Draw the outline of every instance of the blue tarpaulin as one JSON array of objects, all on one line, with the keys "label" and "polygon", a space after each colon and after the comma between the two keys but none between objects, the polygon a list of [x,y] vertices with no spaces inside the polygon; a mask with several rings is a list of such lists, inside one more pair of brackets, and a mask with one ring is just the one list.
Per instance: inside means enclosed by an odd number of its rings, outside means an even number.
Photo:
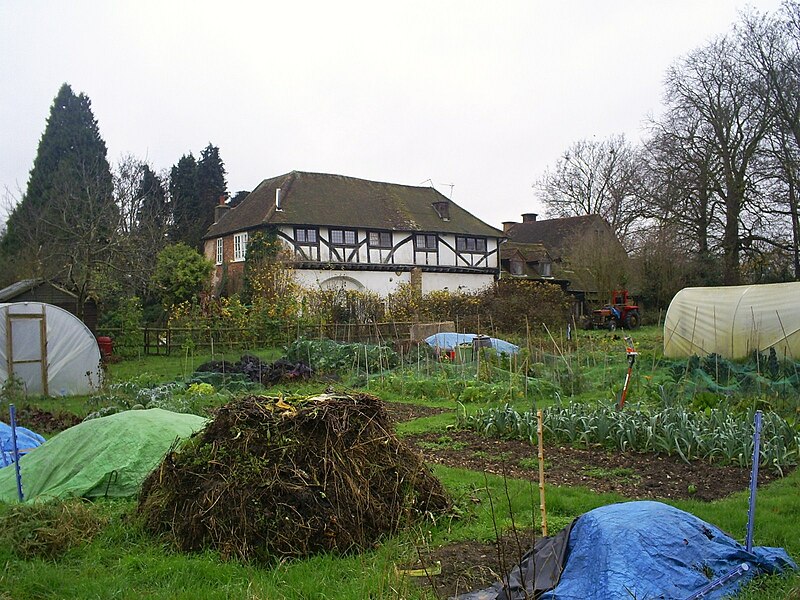
[{"label": "blue tarpaulin", "polygon": [[743,576],[720,587],[705,596],[706,600],[718,599],[735,592],[743,582],[757,574],[778,572],[797,567],[782,548],[755,547],[751,553],[723,531],[686,512],[660,502],[642,501],[605,506],[584,514],[574,525],[569,538],[566,564],[558,585],[551,591],[542,596],[542,600],[603,600],[622,597],[664,599],[685,599],[710,582],[745,562],[751,567]]},{"label": "blue tarpaulin", "polygon": [[[717,600],[737,592],[741,585],[756,575],[777,573],[798,567],[782,548],[754,547],[752,553],[720,529],[686,512],[662,503],[651,501],[638,501],[608,505],[586,513],[575,520],[570,531],[560,577],[555,587],[537,597],[541,600],[608,600],[618,598],[646,598],[652,600],[686,600],[702,589],[745,563],[746,570],[702,596],[704,600]],[[523,586],[531,592],[535,574],[527,555],[505,580],[488,589],[459,596],[460,600],[520,600],[531,597],[524,592]]]},{"label": "blue tarpaulin", "polygon": [[[16,426],[17,446],[21,456],[34,447],[35,448],[44,443],[45,439],[40,435],[23,427]],[[2,456],[0,456],[0,468],[11,464],[14,460],[12,449],[12,435],[11,426],[0,421],[0,452],[2,452]]]},{"label": "blue tarpaulin", "polygon": [[[447,351],[454,350],[459,344],[472,344],[473,340],[477,335],[472,333],[460,333],[445,332],[432,335],[423,340],[432,347]],[[491,347],[500,353],[513,354],[519,352],[519,347],[509,342],[496,338],[490,337]]]}]

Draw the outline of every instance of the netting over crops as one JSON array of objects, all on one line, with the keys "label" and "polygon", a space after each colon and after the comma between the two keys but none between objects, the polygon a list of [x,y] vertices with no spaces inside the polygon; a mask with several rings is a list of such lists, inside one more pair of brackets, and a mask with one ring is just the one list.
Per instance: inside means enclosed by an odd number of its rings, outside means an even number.
[{"label": "netting over crops", "polygon": [[676,361],[670,366],[674,380],[688,379],[694,382],[698,388],[725,395],[731,395],[739,393],[777,395],[796,394],[800,393],[800,364],[792,361],[780,360],[773,348],[767,354],[754,353],[747,362],[733,362],[715,354],[703,357],[692,356],[687,361]]},{"label": "netting over crops", "polygon": [[385,535],[450,507],[444,488],[424,464],[420,455],[395,436],[382,402],[371,395],[327,394],[309,398],[245,397],[223,406],[209,425],[180,448],[168,453],[161,465],[144,482],[138,508],[149,530],[169,536],[181,550],[215,549],[225,556],[262,560],[275,556],[303,556],[322,551],[346,551],[370,547]]}]

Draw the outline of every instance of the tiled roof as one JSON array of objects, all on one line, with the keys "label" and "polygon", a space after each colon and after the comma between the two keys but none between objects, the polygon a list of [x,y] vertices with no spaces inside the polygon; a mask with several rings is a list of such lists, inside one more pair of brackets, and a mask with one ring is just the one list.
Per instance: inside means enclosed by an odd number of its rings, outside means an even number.
[{"label": "tiled roof", "polygon": [[[293,171],[287,174],[265,180],[237,206],[228,210],[207,231],[205,238],[216,237],[269,224],[286,225],[336,226],[385,230],[441,232],[491,237],[504,237],[501,231],[485,223],[432,188],[378,182],[337,175]],[[433,205],[442,202],[449,202],[449,221],[442,220]],[[281,189],[281,211],[276,210],[275,197],[277,188]]]},{"label": "tiled roof", "polygon": [[610,232],[610,228],[600,215],[587,215],[583,216],[540,220],[513,224],[506,232],[510,242],[514,242],[522,244],[542,244],[556,260],[561,258],[570,245],[575,243],[577,238],[585,236],[592,231]]},{"label": "tiled roof", "polygon": [[[509,240],[503,243],[501,247],[501,258],[510,258],[512,252],[518,252],[523,259],[528,262],[551,262],[551,258],[545,246],[540,243],[520,243]],[[507,257],[505,253],[509,253]]]}]

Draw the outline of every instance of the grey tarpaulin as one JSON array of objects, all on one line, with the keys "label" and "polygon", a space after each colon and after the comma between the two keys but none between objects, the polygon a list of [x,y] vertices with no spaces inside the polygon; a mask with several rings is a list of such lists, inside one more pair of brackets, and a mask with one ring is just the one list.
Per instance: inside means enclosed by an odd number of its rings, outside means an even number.
[{"label": "grey tarpaulin", "polygon": [[532,548],[524,554],[520,563],[501,581],[496,582],[492,587],[483,590],[471,592],[457,596],[457,600],[514,600],[536,596],[556,586],[560,578],[566,557],[569,536],[575,521],[554,536],[541,537],[537,540]]}]

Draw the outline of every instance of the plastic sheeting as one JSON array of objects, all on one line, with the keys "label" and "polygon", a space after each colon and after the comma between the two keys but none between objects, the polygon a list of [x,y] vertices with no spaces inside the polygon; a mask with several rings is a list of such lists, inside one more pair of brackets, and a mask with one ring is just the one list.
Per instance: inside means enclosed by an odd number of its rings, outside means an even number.
[{"label": "plastic sheeting", "polygon": [[[478,335],[471,333],[457,333],[445,332],[435,334],[428,337],[424,341],[429,345],[435,348],[448,351],[453,350],[460,344],[471,344],[473,340]],[[490,338],[492,348],[501,353],[514,354],[519,351],[519,347],[509,342],[496,338]]]},{"label": "plastic sheeting", "polygon": [[27,394],[59,396],[95,393],[102,384],[102,370],[100,366],[100,353],[95,337],[82,321],[64,309],[40,302],[0,303],[0,385],[9,378],[9,363],[14,376],[22,380]]},{"label": "plastic sheeting", "polygon": [[[574,522],[570,532],[565,564],[558,585],[539,596],[540,600],[608,600],[614,598],[641,598],[671,600],[685,600],[704,587],[746,562],[750,570],[703,595],[704,600],[718,600],[737,591],[744,582],[759,574],[780,572],[798,567],[784,550],[779,548],[757,547],[750,552],[721,530],[686,512],[659,502],[641,501],[609,505],[585,513]],[[523,600],[526,596],[521,592],[514,594],[487,596],[461,596],[472,600]]]},{"label": "plastic sheeting", "polygon": [[800,282],[743,286],[685,288],[676,294],[667,311],[664,328],[664,356],[672,358],[681,358],[696,355],[702,356],[714,353],[729,359],[740,359],[746,357],[756,350],[763,351],[774,347],[779,359],[800,360]]},{"label": "plastic sheeting", "polygon": [[523,555],[520,563],[505,577],[489,588],[460,595],[456,600],[513,600],[519,598],[527,599],[537,597],[542,593],[551,589],[557,584],[560,578],[565,560],[569,537],[574,521],[554,536],[541,537],[536,540],[534,547]]},{"label": "plastic sheeting", "polygon": [[[75,497],[129,497],[137,494],[144,479],[159,463],[176,439],[185,438],[204,427],[206,419],[195,415],[175,413],[161,409],[133,410],[83,422],[60,433],[19,460],[25,501]],[[1,469],[0,474],[0,501],[12,502],[17,500],[16,484],[13,469]]]},{"label": "plastic sheeting", "polygon": [[[17,448],[21,456],[45,442],[45,438],[27,428],[16,426]],[[12,430],[11,426],[0,421],[0,452],[2,452],[2,456],[0,456],[0,468],[10,465],[16,459],[13,455]]]}]

